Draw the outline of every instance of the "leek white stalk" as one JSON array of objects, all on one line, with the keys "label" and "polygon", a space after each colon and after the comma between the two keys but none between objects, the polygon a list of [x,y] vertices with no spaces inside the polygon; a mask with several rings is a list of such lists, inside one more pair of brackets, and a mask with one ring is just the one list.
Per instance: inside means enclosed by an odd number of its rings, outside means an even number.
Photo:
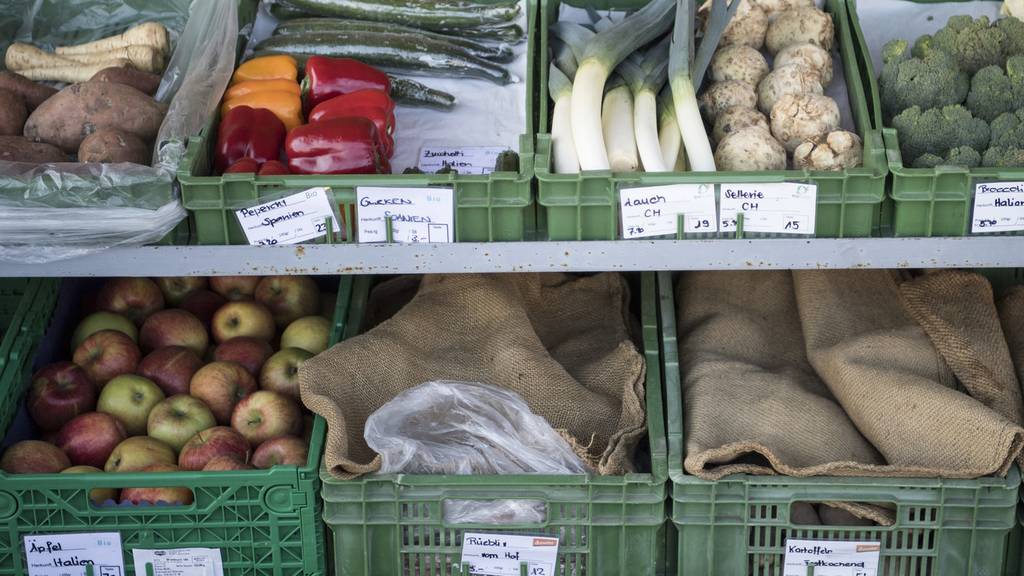
[{"label": "leek white stalk", "polygon": [[685,167],[685,151],[682,146],[681,132],[676,121],[672,100],[671,92],[667,87],[658,95],[658,127],[659,149],[665,166],[672,171],[683,171],[677,167],[678,161],[681,157]]},{"label": "leek white stalk", "polygon": [[554,104],[552,116],[551,133],[552,149],[554,170],[556,174],[573,173],[579,173],[579,165],[571,127],[571,101],[572,87],[568,78],[553,62],[549,68],[548,84],[550,97]]},{"label": "leek white stalk", "polygon": [[669,171],[671,165],[665,161],[661,153],[658,132],[657,94],[666,81],[668,50],[669,46],[667,42],[660,42],[657,46],[649,51],[644,57],[640,66],[634,66],[630,60],[622,62],[617,70],[630,85],[633,92],[634,104],[633,110],[634,114],[633,122],[636,144],[644,171],[649,172],[662,172]]},{"label": "leek white stalk", "polygon": [[571,109],[573,135],[582,170],[607,170],[610,166],[603,137],[601,115],[604,86],[610,74],[629,54],[663,34],[671,25],[673,5],[673,0],[652,0],[648,4],[613,27],[597,34],[588,44],[582,59],[578,58],[579,67],[573,82],[573,91]]},{"label": "leek white stalk", "polygon": [[633,105],[633,97],[631,89],[624,83],[618,83],[609,90],[605,95],[602,108],[602,133],[607,146],[607,155],[610,168],[616,172],[633,172],[637,170],[639,163],[634,130]]}]

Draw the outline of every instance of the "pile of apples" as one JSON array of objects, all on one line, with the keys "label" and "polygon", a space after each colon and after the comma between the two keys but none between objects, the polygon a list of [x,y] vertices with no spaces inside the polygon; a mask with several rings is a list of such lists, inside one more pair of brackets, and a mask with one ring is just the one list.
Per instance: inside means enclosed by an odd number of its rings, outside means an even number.
[{"label": "pile of apples", "polygon": [[[223,471],[306,464],[312,416],[301,407],[297,375],[300,364],[328,347],[335,294],[322,294],[313,279],[304,276],[236,277],[115,278],[107,281],[96,296],[93,311],[76,326],[70,346],[72,360],[47,365],[35,373],[25,401],[28,412],[40,431],[40,439],[13,443],[0,458],[0,470],[13,474],[124,472]],[[186,488],[94,489],[89,497],[95,502],[168,503],[191,504],[193,494]]]}]

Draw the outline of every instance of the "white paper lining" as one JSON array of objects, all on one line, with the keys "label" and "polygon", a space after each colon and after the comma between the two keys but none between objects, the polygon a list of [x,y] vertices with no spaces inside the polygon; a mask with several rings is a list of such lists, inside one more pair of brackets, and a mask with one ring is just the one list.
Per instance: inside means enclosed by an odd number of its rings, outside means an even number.
[{"label": "white paper lining", "polygon": [[[466,146],[500,146],[519,151],[519,136],[526,132],[526,83],[528,60],[528,37],[512,47],[517,59],[503,65],[519,82],[501,85],[485,80],[419,76],[410,73],[400,75],[453,95],[456,99],[455,107],[448,112],[418,107],[398,106],[396,110],[395,151],[391,163],[393,173],[401,173],[405,168],[416,166],[422,145],[455,147]],[[277,20],[261,6],[250,46],[270,36],[277,25]],[[520,0],[521,11],[517,22],[526,34],[528,30],[526,0]]]},{"label": "white paper lining", "polygon": [[[845,130],[859,134],[861,132],[856,129],[852,115],[850,101],[845,78],[845,71],[841,57],[838,50],[839,44],[837,30],[832,56],[834,72],[832,82],[824,90],[825,94],[836,101],[840,111],[841,127]],[[560,6],[558,17],[560,21],[566,21],[588,24],[591,22],[586,9],[575,7],[563,2]],[[609,16],[616,21],[621,19],[625,13],[620,11],[598,11],[603,16]],[[762,53],[766,58],[770,67],[773,65],[772,56],[762,49]],[[820,8],[824,6],[825,0],[816,0],[816,4]],[[866,0],[873,3],[878,0]]]}]

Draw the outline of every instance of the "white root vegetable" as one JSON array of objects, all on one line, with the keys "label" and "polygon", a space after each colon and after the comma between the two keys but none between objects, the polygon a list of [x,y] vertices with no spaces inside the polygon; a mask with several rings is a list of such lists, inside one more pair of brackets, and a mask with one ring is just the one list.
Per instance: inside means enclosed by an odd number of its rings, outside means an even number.
[{"label": "white root vegetable", "polygon": [[602,131],[607,150],[609,166],[612,171],[619,172],[632,172],[637,170],[639,162],[635,136],[632,92],[629,87],[624,84],[611,89],[605,95],[602,107]]},{"label": "white root vegetable", "polygon": [[851,132],[839,130],[831,132],[823,139],[803,142],[795,150],[793,156],[794,168],[803,169],[821,171],[840,171],[845,169],[859,167],[863,161],[863,145],[859,136]]},{"label": "white root vegetable", "polygon": [[128,60],[131,66],[142,71],[159,74],[163,72],[165,65],[164,55],[158,50],[149,46],[138,45],[114,49],[107,51],[84,54],[67,55],[67,58],[84,63],[94,63],[122,59]]},{"label": "white root vegetable", "polygon": [[9,70],[14,71],[52,67],[76,66],[76,61],[64,58],[53,54],[29,44],[17,42],[9,46],[5,55],[5,65]]},{"label": "white root vegetable", "polygon": [[739,80],[712,83],[705,91],[700,100],[701,109],[712,124],[719,114],[725,110],[736,106],[751,108],[757,106],[757,97],[754,91],[754,86]]},{"label": "white root vegetable", "polygon": [[712,58],[710,71],[712,80],[718,82],[733,80],[739,80],[755,86],[770,72],[769,67],[766,60],[760,51],[746,45],[731,45],[721,47]]},{"label": "white root vegetable", "polygon": [[748,127],[759,127],[770,131],[770,127],[766,116],[754,108],[734,107],[726,110],[721,113],[716,120],[713,128],[712,135],[715,142],[720,142],[732,133]]},{"label": "white root vegetable", "polygon": [[792,152],[803,142],[823,138],[830,132],[839,128],[840,114],[836,101],[826,96],[814,94],[786,94],[777,102],[771,113],[771,132],[783,145],[787,151]]},{"label": "white root vegetable", "polygon": [[758,86],[757,95],[757,106],[764,114],[770,114],[775,105],[781,97],[787,94],[823,94],[824,91],[820,81],[821,77],[820,73],[813,69],[799,64],[790,64],[778,67],[762,80]]},{"label": "white root vegetable", "polygon": [[64,66],[19,70],[18,74],[35,81],[48,81],[68,83],[72,84],[77,83],[87,82],[99,72],[107,68],[118,67],[125,67],[129,65],[128,60],[120,59],[92,64],[74,63],[68,66]]},{"label": "white root vegetable", "polygon": [[765,129],[758,127],[750,127],[730,134],[719,144],[715,154],[715,160],[720,170],[739,171],[757,171],[784,170],[786,166],[786,151],[780,143]]},{"label": "white root vegetable", "polygon": [[107,51],[136,45],[149,46],[156,49],[166,56],[170,50],[170,45],[168,33],[165,27],[157,22],[147,22],[128,29],[124,33],[79,45],[60,47],[56,48],[56,53],[61,55],[82,54]]},{"label": "white root vegetable", "polygon": [[[736,12],[725,29],[720,41],[721,46],[736,45],[746,45],[758,50],[762,48],[769,21],[767,13],[751,0],[733,0],[739,3]],[[705,13],[710,10],[711,2],[707,0],[702,6],[700,10]],[[706,29],[707,19],[704,23]]]},{"label": "white root vegetable", "polygon": [[811,43],[817,45],[830,52],[834,41],[834,26],[830,15],[814,7],[801,7],[782,11],[769,25],[765,39],[765,45],[768,51],[773,55],[789,45],[803,43]]},{"label": "white root vegetable", "polygon": [[769,17],[773,17],[779,13],[786,10],[801,7],[815,7],[814,0],[749,0],[755,5],[759,7],[767,13]]},{"label": "white root vegetable", "polygon": [[802,65],[815,70],[819,73],[821,86],[826,86],[830,84],[833,78],[833,64],[831,55],[821,47],[810,43],[801,43],[787,46],[776,54],[773,65],[777,68],[792,64]]}]

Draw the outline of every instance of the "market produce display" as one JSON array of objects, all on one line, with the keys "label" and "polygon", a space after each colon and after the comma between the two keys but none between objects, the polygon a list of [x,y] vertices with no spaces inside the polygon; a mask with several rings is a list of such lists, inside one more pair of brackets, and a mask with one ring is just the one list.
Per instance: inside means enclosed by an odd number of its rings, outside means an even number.
[{"label": "market produce display", "polygon": [[[690,169],[694,171],[748,171],[798,169],[838,171],[862,165],[861,136],[842,129],[839,104],[823,92],[833,78],[834,26],[831,15],[817,8],[813,0],[771,2],[764,0],[740,0],[731,3],[706,1],[698,11],[694,2],[654,2],[618,20],[591,10],[589,24],[562,20],[552,25],[553,44],[549,69],[549,96],[554,104],[551,127],[555,173],[600,169],[659,172]],[[699,30],[701,39],[695,51],[693,46]]]},{"label": "market produce display", "polygon": [[912,42],[902,39],[889,41],[882,49],[883,66],[878,79],[882,110],[886,123],[896,129],[905,165],[916,168],[944,166],[1007,168],[1024,166],[1024,132],[1021,128],[1021,120],[1024,116],[1024,23],[1011,15],[991,22],[987,16],[958,15],[951,17],[935,34],[921,36]]},{"label": "market produce display", "polygon": [[[0,458],[0,469],[10,474],[200,470],[239,470],[306,463],[310,418],[299,400],[297,375],[300,364],[327,348],[332,323],[321,315],[321,301],[333,301],[333,294],[323,293],[309,276],[274,277],[162,278],[122,278],[107,280],[98,293],[83,300],[87,313],[78,324],[70,341],[70,361],[55,362],[36,370],[24,402],[38,437],[13,443]],[[122,491],[96,490],[93,501],[191,503],[188,489],[126,488]]]}]

